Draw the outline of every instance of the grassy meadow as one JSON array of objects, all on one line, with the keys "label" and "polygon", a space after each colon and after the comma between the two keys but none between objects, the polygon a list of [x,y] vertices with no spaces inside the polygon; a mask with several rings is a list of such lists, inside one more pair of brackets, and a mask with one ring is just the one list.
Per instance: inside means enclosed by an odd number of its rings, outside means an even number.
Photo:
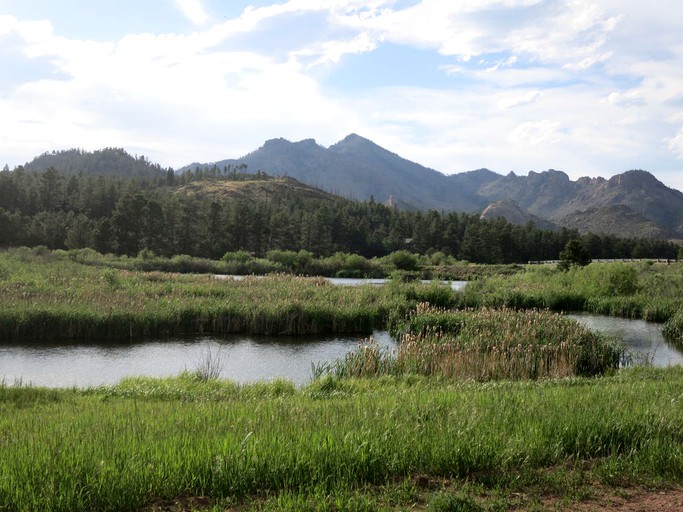
[{"label": "grassy meadow", "polygon": [[680,339],[683,332],[683,269],[673,264],[595,264],[562,272],[548,266],[531,266],[510,275],[476,278],[461,293],[436,283],[425,285],[397,279],[384,286],[341,287],[321,279],[279,275],[222,280],[210,275],[146,272],[80,262],[65,253],[19,249],[0,253],[0,337],[1,341],[120,339],[188,333],[229,333],[299,334],[347,332],[362,335],[376,328],[389,328],[402,342],[395,353],[384,353],[371,343],[363,343],[344,359],[318,368],[318,378],[300,389],[285,381],[239,385],[195,372],[162,379],[138,377],[125,379],[115,386],[84,389],[54,389],[12,386],[0,380],[0,512],[34,511],[271,510],[300,511],[509,511],[572,510],[596,497],[599,488],[620,495],[627,489],[679,490],[683,472],[683,368],[619,368],[620,347],[556,312],[586,311],[666,322],[666,331]]},{"label": "grassy meadow", "polygon": [[[300,390],[282,382],[240,386],[231,383],[201,381],[189,374],[170,379],[129,379],[114,387],[84,390],[17,389],[0,385],[0,444],[0,510],[151,510],[184,498],[211,510],[506,510],[516,507],[534,511],[545,495],[559,493],[569,503],[589,497],[591,486],[649,485],[663,488],[678,483],[683,473],[683,373],[680,368],[661,370],[642,368],[599,379],[577,378],[535,381],[478,383],[416,376],[345,379],[327,376]],[[469,508],[438,508],[442,502],[460,504]]]}]

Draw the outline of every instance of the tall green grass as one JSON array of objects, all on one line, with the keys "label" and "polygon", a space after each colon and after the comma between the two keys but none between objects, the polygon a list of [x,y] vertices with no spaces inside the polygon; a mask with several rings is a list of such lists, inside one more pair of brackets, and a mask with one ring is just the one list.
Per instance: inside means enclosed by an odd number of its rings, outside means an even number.
[{"label": "tall green grass", "polygon": [[415,374],[482,381],[504,379],[541,379],[599,375],[618,368],[623,355],[622,348],[594,333],[570,319],[546,311],[479,308],[475,310],[449,310],[435,307],[422,303],[404,321],[396,320],[392,326],[393,334],[402,341],[395,353],[381,349],[372,341],[360,344],[358,350],[349,353],[346,357],[318,369],[318,373],[330,372],[338,376],[351,377]]},{"label": "tall green grass", "polygon": [[[419,297],[422,292],[412,292],[419,284],[404,285],[387,289],[372,286],[350,287],[335,286],[320,278],[305,278],[288,275],[276,275],[263,278],[219,279],[211,275],[172,274],[157,272],[136,272],[86,266],[48,254],[42,259],[25,260],[8,253],[0,253],[0,263],[6,270],[0,284],[0,340],[49,340],[54,339],[107,340],[186,333],[240,333],[269,334],[367,333],[385,324],[389,313],[410,303],[409,295]],[[427,294],[433,288],[424,287]]]},{"label": "tall green grass", "polygon": [[[417,475],[481,482],[492,488],[513,481],[521,472],[589,461],[596,469],[595,478],[658,479],[675,483],[683,476],[683,400],[683,370],[675,368],[666,370],[630,370],[609,378],[487,383],[451,382],[416,377],[357,380],[328,376],[299,391],[280,384],[262,385],[262,390],[210,382],[174,383],[172,379],[128,381],[114,387],[88,391],[19,389],[0,386],[0,510],[103,511],[137,511],[152,503],[180,496],[203,496],[217,503],[238,503],[244,497],[349,494],[367,484],[381,485]],[[169,396],[169,388],[189,389],[192,400]]]},{"label": "tall green grass", "polygon": [[[459,306],[464,307],[506,307],[520,309],[538,308],[561,312],[580,311],[660,322],[667,322],[679,314],[683,306],[681,302],[683,295],[683,272],[681,266],[649,262],[617,263],[593,263],[585,267],[575,267],[565,273],[552,266],[529,266],[525,272],[507,276],[492,277],[471,282],[459,296]],[[674,324],[667,328],[673,334],[680,333]]]}]

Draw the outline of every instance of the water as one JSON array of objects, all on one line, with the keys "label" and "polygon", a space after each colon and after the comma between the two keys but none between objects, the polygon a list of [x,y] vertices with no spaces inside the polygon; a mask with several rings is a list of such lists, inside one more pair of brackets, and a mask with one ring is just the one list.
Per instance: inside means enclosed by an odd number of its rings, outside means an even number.
[{"label": "water", "polygon": [[[19,382],[51,387],[84,387],[115,384],[127,376],[172,376],[186,370],[195,371],[209,354],[219,357],[222,364],[220,377],[242,383],[285,378],[300,386],[310,382],[312,364],[331,361],[345,356],[363,337],[282,337],[232,336],[227,338],[205,337],[193,337],[152,340],[136,343],[108,345],[88,344],[54,345],[0,345],[0,379],[9,385]],[[381,346],[395,348],[396,344],[386,332],[378,331],[372,334]]]},{"label": "water", "polygon": [[683,364],[683,348],[664,337],[661,324],[642,321],[588,314],[572,314],[568,316],[583,324],[590,329],[620,340],[625,344],[632,358],[634,364],[645,363],[660,367],[679,365]]},{"label": "water", "polygon": [[[356,286],[368,284],[375,285],[383,285],[387,283],[389,279],[377,278],[326,278],[327,280],[336,285],[347,286]],[[450,285],[453,290],[457,291],[462,289],[467,283],[467,281],[440,281],[441,284],[446,285]],[[424,284],[428,284],[432,281],[426,280],[419,281]]]},{"label": "water", "polygon": [[[346,355],[350,350],[355,349],[362,336],[283,337],[235,336],[221,338],[205,336],[149,340],[133,343],[107,344],[30,344],[0,345],[0,379],[11,386],[14,382],[53,387],[83,387],[115,384],[125,377],[139,375],[163,377],[196,370],[209,354],[219,357],[222,364],[221,377],[242,383],[285,378],[300,386],[310,382],[312,364],[329,362]],[[633,356],[634,362],[647,362],[656,366],[683,365],[683,349],[667,340],[662,334],[661,324],[587,314],[568,315],[590,328],[622,340]],[[380,345],[393,350],[397,345],[386,331],[378,331],[372,334]]]},{"label": "water", "polygon": [[[334,285],[345,286],[378,285],[385,285],[389,280],[384,278],[340,278],[326,277],[325,279]],[[441,284],[450,285],[453,290],[458,291],[462,289],[467,285],[467,281],[440,281]],[[218,274],[214,276],[219,279],[231,279],[240,280],[245,278],[245,276],[237,275],[222,275]],[[428,284],[432,281],[426,280],[419,281],[424,284]],[[258,277],[265,277],[263,276],[255,276]]]}]

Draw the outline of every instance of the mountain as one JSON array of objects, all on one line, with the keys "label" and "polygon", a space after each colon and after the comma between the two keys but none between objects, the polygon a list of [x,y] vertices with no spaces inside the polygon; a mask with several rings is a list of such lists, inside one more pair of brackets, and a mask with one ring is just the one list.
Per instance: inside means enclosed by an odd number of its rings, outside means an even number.
[{"label": "mountain", "polygon": [[390,203],[405,209],[426,209],[474,211],[483,207],[486,203],[439,172],[410,161],[384,149],[369,140],[352,133],[341,141],[328,148],[318,145],[312,138],[293,143],[283,139],[269,140],[259,149],[241,158],[224,160],[211,164],[192,164],[179,171],[215,165],[220,168],[245,164],[251,172],[261,170],[271,175],[288,176],[338,195],[353,199],[366,200],[373,198],[379,202]]},{"label": "mountain", "polygon": [[121,148],[105,148],[105,149],[88,152],[78,149],[47,152],[37,157],[23,166],[27,171],[43,171],[52,167],[68,174],[86,174],[116,176],[125,178],[138,177],[163,177],[166,172],[157,164],[150,163],[145,157],[133,157]]},{"label": "mountain", "polygon": [[553,230],[559,229],[557,225],[551,222],[531,214],[521,208],[515,201],[509,200],[496,201],[490,204],[485,208],[480,217],[485,220],[500,217],[515,225],[525,225],[531,222],[540,229]]},{"label": "mountain", "polygon": [[643,238],[666,239],[669,231],[665,229],[623,204],[616,204],[602,208],[592,208],[588,210],[575,212],[562,218],[562,223],[564,227],[575,229],[582,233],[610,234],[621,237],[632,238]]},{"label": "mountain", "polygon": [[677,232],[683,231],[683,193],[665,186],[650,173],[642,170],[633,170],[614,176],[608,180],[600,178],[593,180],[585,179],[579,193],[572,199],[557,209],[554,217],[559,218],[569,215],[574,212],[583,211],[593,208],[604,208],[617,205],[626,205],[645,219],[654,223],[666,230]]},{"label": "mountain", "polygon": [[[519,210],[513,215],[508,203],[504,217],[526,215],[537,224],[577,227],[582,230],[608,234],[647,233],[654,237],[683,238],[683,193],[667,187],[646,171],[634,170],[609,178],[581,178],[573,182],[565,172],[551,169],[543,172],[530,172],[526,177],[511,173],[502,175],[483,169],[446,176],[439,172],[403,158],[356,134],[352,134],[328,148],[319,145],[312,138],[293,143],[284,139],[269,140],[260,148],[242,158],[225,160],[211,164],[193,164],[187,167],[232,166],[247,165],[250,173],[260,170],[272,175],[290,176],[308,184],[345,197],[362,200],[373,199],[407,209],[431,209],[472,213],[484,210],[487,205],[501,201],[512,201]],[[619,211],[630,214],[619,217]]]},{"label": "mountain", "polygon": [[518,176],[513,173],[492,180],[478,189],[478,194],[490,201],[503,200],[513,200],[523,209],[534,215],[545,218],[552,218],[556,217],[555,213],[558,207],[573,199],[580,189],[580,185],[570,180],[566,173],[552,169],[541,173],[529,172],[528,176]]},{"label": "mountain", "polygon": [[[514,222],[531,220],[538,226],[564,226],[587,232],[661,238],[683,238],[683,193],[665,186],[646,170],[631,170],[607,179],[586,177],[573,181],[562,171],[529,172],[528,176],[502,175],[482,169],[447,176],[435,170],[403,158],[356,134],[352,134],[327,149],[311,139],[291,142],[281,138],[269,140],[256,150],[241,158],[225,160],[211,164],[192,164],[179,171],[230,166],[233,171],[255,173],[260,170],[272,176],[289,177],[301,182],[295,187],[316,187],[332,194],[358,200],[373,200],[405,209],[451,211],[470,213],[482,212],[488,205],[492,205],[484,216],[502,216]],[[76,149],[42,154],[24,166],[28,171],[42,171],[50,167],[69,173],[138,177],[166,178],[169,172],[141,157],[131,155],[119,148],[106,148],[92,153]],[[232,184],[229,194],[254,194],[254,201],[269,187],[279,187],[280,193],[290,193],[294,183],[275,182],[270,184],[261,183],[252,190],[245,184]],[[200,184],[187,185],[188,194]],[[307,190],[299,189],[304,194],[324,193]]]}]

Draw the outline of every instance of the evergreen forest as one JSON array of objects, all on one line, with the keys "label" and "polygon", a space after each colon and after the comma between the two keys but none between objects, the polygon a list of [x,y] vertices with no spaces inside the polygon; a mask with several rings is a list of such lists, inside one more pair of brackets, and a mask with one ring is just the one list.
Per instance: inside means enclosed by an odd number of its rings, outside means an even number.
[{"label": "evergreen forest", "polygon": [[408,211],[385,205],[372,200],[360,202],[326,194],[298,194],[288,189],[264,197],[217,195],[210,191],[236,182],[255,181],[265,183],[275,179],[263,173],[246,174],[245,166],[188,170],[181,174],[150,164],[144,158],[135,160],[135,170],[127,175],[87,172],[82,169],[49,167],[43,170],[20,167],[0,171],[0,247],[45,246],[51,249],[71,249],[92,248],[99,252],[133,256],[145,250],[160,256],[185,255],[216,259],[229,252],[244,251],[260,258],[270,251],[308,251],[318,257],[326,257],[340,252],[361,255],[367,258],[384,256],[399,250],[422,254],[442,253],[447,256],[475,263],[524,263],[535,260],[555,260],[570,239],[579,239],[592,258],[676,258],[677,246],[665,240],[619,238],[605,235],[584,234],[568,229],[553,231],[537,229],[533,224],[518,226],[501,219],[481,220],[479,214],[438,211]]}]

